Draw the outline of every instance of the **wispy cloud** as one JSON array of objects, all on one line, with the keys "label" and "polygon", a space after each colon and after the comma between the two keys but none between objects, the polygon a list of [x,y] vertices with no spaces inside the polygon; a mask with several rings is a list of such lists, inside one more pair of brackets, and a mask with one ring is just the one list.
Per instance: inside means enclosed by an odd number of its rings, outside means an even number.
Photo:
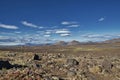
[{"label": "wispy cloud", "polygon": [[67,33],[65,34],[60,34],[60,36],[64,37],[69,36],[71,35]]},{"label": "wispy cloud", "polygon": [[25,43],[12,42],[0,42],[0,46],[12,46],[21,45],[25,45]]},{"label": "wispy cloud", "polygon": [[33,24],[26,21],[22,21],[22,24],[29,27],[34,27],[35,28],[39,26]]},{"label": "wispy cloud", "polygon": [[72,28],[78,27],[81,25],[75,24],[72,25],[67,26],[70,27],[74,27]]},{"label": "wispy cloud", "polygon": [[61,22],[62,25],[73,28],[76,28],[80,26],[78,22],[72,21],[65,21]]},{"label": "wispy cloud", "polygon": [[77,24],[79,22],[69,21],[64,21],[60,23],[63,25],[68,25]]},{"label": "wispy cloud", "polygon": [[101,22],[105,20],[104,16],[103,18],[102,16],[101,18],[97,20],[100,22]]},{"label": "wispy cloud", "polygon": [[44,35],[44,37],[50,37],[52,35]]},{"label": "wispy cloud", "polygon": [[108,35],[104,34],[105,35],[95,34],[85,34],[87,35],[82,35],[82,37],[87,38],[107,38],[112,37],[112,35]]},{"label": "wispy cloud", "polygon": [[20,31],[15,31],[14,33],[18,34],[22,33]]},{"label": "wispy cloud", "polygon": [[56,30],[55,34],[56,33],[59,34],[67,34],[72,33],[68,30],[66,29],[62,29],[60,30]]},{"label": "wispy cloud", "polygon": [[50,34],[54,33],[54,30],[47,30],[46,29],[45,34]]},{"label": "wispy cloud", "polygon": [[32,23],[26,21],[22,21],[21,23],[26,26],[34,28],[40,28],[38,29],[44,28],[42,26],[38,26]]},{"label": "wispy cloud", "polygon": [[71,35],[71,31],[70,31],[67,29],[58,29],[60,30],[56,30],[55,33],[60,35],[62,37],[70,36]]},{"label": "wispy cloud", "polygon": [[49,31],[46,31],[45,34],[51,34],[53,32]]},{"label": "wispy cloud", "polygon": [[10,29],[18,29],[18,27],[14,25],[10,25],[2,24],[0,22],[0,26],[1,28]]},{"label": "wispy cloud", "polygon": [[0,36],[0,40],[10,39],[9,38],[8,36]]},{"label": "wispy cloud", "polygon": [[42,29],[45,27],[41,26],[37,28]]},{"label": "wispy cloud", "polygon": [[93,41],[102,41],[116,38],[120,38],[120,35],[118,34],[88,34],[80,36],[83,37],[85,39],[87,39]]}]

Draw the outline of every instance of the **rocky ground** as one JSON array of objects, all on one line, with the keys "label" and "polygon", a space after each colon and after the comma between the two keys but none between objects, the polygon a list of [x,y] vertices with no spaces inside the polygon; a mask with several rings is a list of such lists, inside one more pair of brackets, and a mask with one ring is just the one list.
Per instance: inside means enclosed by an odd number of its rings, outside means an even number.
[{"label": "rocky ground", "polygon": [[71,53],[61,53],[59,50],[58,53],[50,53],[46,52],[42,53],[28,52],[18,52],[4,51],[0,51],[0,80],[120,80],[120,56],[106,56],[108,55],[92,56],[95,55],[91,53],[84,55],[77,54]]}]

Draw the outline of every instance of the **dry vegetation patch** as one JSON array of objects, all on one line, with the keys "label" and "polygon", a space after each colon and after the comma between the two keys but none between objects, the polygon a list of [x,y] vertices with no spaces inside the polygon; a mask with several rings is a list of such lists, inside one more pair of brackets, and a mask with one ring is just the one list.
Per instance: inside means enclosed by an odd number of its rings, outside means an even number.
[{"label": "dry vegetation patch", "polygon": [[120,47],[117,46],[117,48],[113,47],[112,47],[109,45],[82,45],[80,46],[55,46],[31,47],[27,47],[21,48],[24,50],[23,51],[18,47],[10,49],[10,48],[3,51],[1,49],[0,54],[0,61],[1,61],[0,65],[3,64],[4,61],[7,61],[7,64],[11,66],[8,70],[6,67],[6,64],[5,66],[1,66],[0,75],[0,80],[119,80],[120,78],[120,54],[119,49],[120,51]]}]

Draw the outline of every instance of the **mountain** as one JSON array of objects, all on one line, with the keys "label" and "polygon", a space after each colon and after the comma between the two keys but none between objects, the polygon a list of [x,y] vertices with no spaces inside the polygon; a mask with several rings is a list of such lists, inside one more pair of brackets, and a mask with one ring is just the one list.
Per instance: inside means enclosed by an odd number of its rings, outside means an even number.
[{"label": "mountain", "polygon": [[70,42],[69,41],[67,45],[80,45],[80,42],[75,40],[74,40]]},{"label": "mountain", "polygon": [[104,41],[104,43],[120,43],[120,38],[115,38],[117,39],[113,39]]},{"label": "mountain", "polygon": [[60,41],[53,44],[54,45],[58,45],[63,46],[68,44],[64,41]]},{"label": "mountain", "polygon": [[74,40],[70,42],[60,41],[53,44],[54,45],[59,45],[66,46],[64,45],[72,46],[84,44],[96,44],[96,42],[88,41],[90,42],[81,42]]}]

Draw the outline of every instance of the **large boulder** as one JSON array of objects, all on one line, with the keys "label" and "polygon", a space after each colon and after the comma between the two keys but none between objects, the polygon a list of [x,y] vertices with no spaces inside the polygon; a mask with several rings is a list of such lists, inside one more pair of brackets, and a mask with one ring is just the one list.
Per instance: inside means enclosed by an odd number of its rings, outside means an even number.
[{"label": "large boulder", "polygon": [[5,68],[9,69],[13,67],[12,66],[9,62],[10,61],[0,61],[0,69]]},{"label": "large boulder", "polygon": [[38,55],[36,53],[33,57],[33,60],[41,60],[41,57]]},{"label": "large boulder", "polygon": [[71,66],[78,65],[80,63],[75,59],[67,59],[66,64],[66,65]]}]

